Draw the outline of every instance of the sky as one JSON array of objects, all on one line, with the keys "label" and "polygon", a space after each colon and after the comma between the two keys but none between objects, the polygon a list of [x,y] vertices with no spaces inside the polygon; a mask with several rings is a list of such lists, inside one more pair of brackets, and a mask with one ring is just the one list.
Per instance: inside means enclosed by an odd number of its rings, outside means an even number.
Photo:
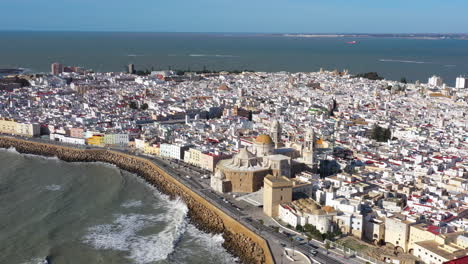
[{"label": "sky", "polygon": [[0,0],[0,30],[69,31],[129,31],[152,32],[244,32],[267,33],[468,33],[468,0],[462,0],[163,0],[4,0]]}]

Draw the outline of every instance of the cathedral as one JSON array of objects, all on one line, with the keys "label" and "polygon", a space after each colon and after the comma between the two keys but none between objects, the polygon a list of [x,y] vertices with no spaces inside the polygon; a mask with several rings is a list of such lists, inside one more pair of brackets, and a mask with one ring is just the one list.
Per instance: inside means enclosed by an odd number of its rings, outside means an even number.
[{"label": "cathedral", "polygon": [[291,176],[291,158],[287,156],[279,154],[275,154],[275,150],[281,145],[281,129],[278,123],[273,123],[271,131],[276,133],[273,138],[269,135],[264,134],[258,135],[250,148],[241,148],[237,154],[232,159],[222,160],[217,164],[214,175],[211,179],[211,187],[215,190],[222,193],[231,192],[248,193],[257,191],[263,187],[263,180],[266,175],[284,176],[290,178]]},{"label": "cathedral", "polygon": [[230,159],[222,160],[217,164],[214,175],[211,179],[211,187],[218,192],[225,193],[229,192],[246,193],[255,192],[263,187],[265,176],[270,175],[277,177],[283,177],[290,178],[297,170],[299,164],[299,168],[303,168],[303,165],[312,169],[315,163],[314,156],[314,151],[317,141],[313,130],[309,129],[306,133],[304,141],[293,146],[285,147],[281,138],[282,130],[280,123],[276,120],[272,120],[268,130],[269,134],[261,134],[257,136],[251,146],[240,148],[238,153]]}]

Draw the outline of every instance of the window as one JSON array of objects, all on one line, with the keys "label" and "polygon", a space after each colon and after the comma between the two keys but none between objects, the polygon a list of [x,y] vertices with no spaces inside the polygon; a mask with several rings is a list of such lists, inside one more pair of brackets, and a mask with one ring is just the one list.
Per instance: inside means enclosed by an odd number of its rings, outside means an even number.
[{"label": "window", "polygon": [[283,200],[283,196],[280,196],[280,200]]}]

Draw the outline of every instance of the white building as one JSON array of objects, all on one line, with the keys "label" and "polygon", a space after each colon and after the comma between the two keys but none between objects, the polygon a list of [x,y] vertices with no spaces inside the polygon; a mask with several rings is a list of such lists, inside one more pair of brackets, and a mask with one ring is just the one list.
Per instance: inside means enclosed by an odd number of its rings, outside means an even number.
[{"label": "white building", "polygon": [[129,135],[127,134],[105,134],[104,137],[104,143],[107,145],[117,145],[124,146],[128,145],[129,141]]},{"label": "white building", "polygon": [[455,88],[459,89],[468,88],[468,77],[463,76],[459,76],[461,77],[456,78],[456,84]]},{"label": "white building", "polygon": [[64,135],[51,133],[49,137],[50,137],[50,140],[66,143],[71,144],[81,145],[85,145],[86,144],[86,140],[84,138],[80,138],[68,137]]},{"label": "white building", "polygon": [[186,145],[174,144],[169,144],[165,143],[160,145],[160,155],[163,157],[171,158],[181,160],[183,160],[184,156],[184,152],[189,149],[190,146]]},{"label": "white building", "polygon": [[443,85],[443,79],[440,77],[435,75],[431,77],[430,77],[428,81],[428,84],[431,86],[435,87],[439,87]]}]

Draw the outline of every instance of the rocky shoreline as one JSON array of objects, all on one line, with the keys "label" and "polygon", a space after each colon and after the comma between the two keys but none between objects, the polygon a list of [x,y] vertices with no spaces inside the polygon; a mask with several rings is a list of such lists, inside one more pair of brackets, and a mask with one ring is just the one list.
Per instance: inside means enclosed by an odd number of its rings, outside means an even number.
[{"label": "rocky shoreline", "polygon": [[0,148],[7,148],[14,147],[19,153],[32,154],[51,157],[55,156],[61,160],[69,162],[103,162],[113,164],[122,169],[136,174],[143,178],[163,193],[167,194],[172,198],[179,197],[187,206],[189,210],[188,215],[191,221],[200,229],[206,232],[222,233],[225,241],[223,245],[228,251],[238,257],[244,263],[274,263],[270,250],[265,240],[237,221],[176,180],[153,163],[145,159],[123,153],[101,149],[88,149],[84,150],[71,148],[49,144],[40,143],[8,137],[0,137]]}]

